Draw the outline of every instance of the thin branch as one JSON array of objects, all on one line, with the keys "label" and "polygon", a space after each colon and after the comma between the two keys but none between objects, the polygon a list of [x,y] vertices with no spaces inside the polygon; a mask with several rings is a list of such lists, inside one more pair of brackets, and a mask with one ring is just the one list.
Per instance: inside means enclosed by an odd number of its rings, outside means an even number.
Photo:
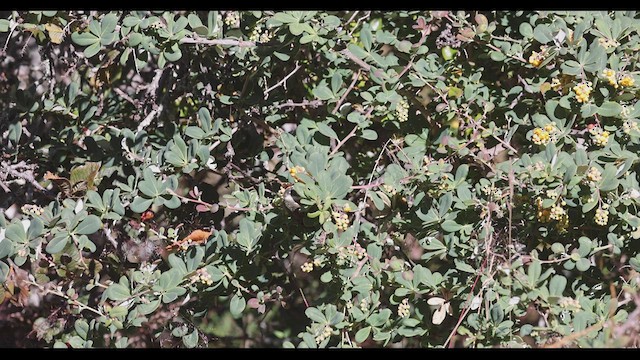
[{"label": "thin branch", "polygon": [[215,46],[219,45],[222,46],[227,46],[250,47],[255,47],[257,46],[256,42],[250,41],[239,40],[231,39],[211,39],[193,38],[189,38],[185,37],[179,42],[186,44],[199,44]]},{"label": "thin branch", "polygon": [[343,50],[339,52],[341,53],[357,64],[362,68],[367,71],[371,71],[371,66],[356,56],[349,50],[346,48]]},{"label": "thin branch", "polygon": [[322,105],[323,104],[322,100],[317,99],[309,101],[310,100],[304,100],[299,103],[295,103],[290,99],[286,101],[287,102],[272,105],[271,107],[277,109],[290,107],[291,108],[300,107],[304,107],[308,106],[312,108],[316,108]]},{"label": "thin branch", "polygon": [[357,70],[359,71],[353,75],[351,84],[349,86],[345,92],[336,104],[334,108],[331,113],[334,114],[338,111],[340,107],[343,103],[349,93],[351,92],[355,85],[361,73],[361,70]]},{"label": "thin branch", "polygon": [[120,89],[116,87],[113,87],[114,91],[124,99],[131,103],[132,104],[137,107],[138,105],[135,100],[130,97],[130,96]]},{"label": "thin branch", "polygon": [[286,81],[302,67],[296,61],[295,65],[296,65],[294,69],[280,81],[274,85],[268,88],[264,91],[264,95],[265,101],[268,97],[268,94],[273,90],[279,87],[279,86],[283,86],[286,91]]},{"label": "thin branch", "polygon": [[330,156],[335,154],[351,137],[354,137],[358,127],[357,123],[350,132],[337,144],[335,148],[331,151]]}]

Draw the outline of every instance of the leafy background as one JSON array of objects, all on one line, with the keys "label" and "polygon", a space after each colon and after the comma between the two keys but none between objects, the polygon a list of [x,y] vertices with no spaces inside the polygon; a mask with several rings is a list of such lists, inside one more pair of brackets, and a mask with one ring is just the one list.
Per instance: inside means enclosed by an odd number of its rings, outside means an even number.
[{"label": "leafy background", "polygon": [[640,20],[637,12],[367,11],[112,11],[0,11],[0,136],[0,322],[2,346],[97,347],[588,347],[635,346],[638,341],[639,219],[637,78]]}]

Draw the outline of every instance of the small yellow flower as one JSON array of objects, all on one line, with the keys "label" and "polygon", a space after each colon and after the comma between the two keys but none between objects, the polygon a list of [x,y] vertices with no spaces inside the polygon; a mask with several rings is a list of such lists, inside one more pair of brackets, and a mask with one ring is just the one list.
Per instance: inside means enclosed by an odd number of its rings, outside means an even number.
[{"label": "small yellow flower", "polygon": [[600,208],[596,210],[595,217],[594,219],[595,223],[601,226],[605,226],[608,222],[608,218],[609,212],[605,209]]},{"label": "small yellow flower", "polygon": [[614,70],[610,69],[604,69],[602,75],[603,77],[608,80],[609,84],[613,86],[614,88],[618,88],[618,85],[616,77],[616,73]]},{"label": "small yellow flower", "polygon": [[620,80],[620,85],[624,87],[630,87],[634,85],[635,81],[635,80],[632,76],[628,75],[624,75]]},{"label": "small yellow flower", "polygon": [[409,317],[410,313],[410,306],[407,298],[404,298],[398,307],[398,311],[397,312],[399,317],[404,318]]},{"label": "small yellow flower", "polygon": [[408,120],[409,111],[409,104],[403,97],[398,103],[395,110],[396,116],[399,122],[404,122]]},{"label": "small yellow flower", "polygon": [[595,184],[601,180],[602,178],[601,172],[595,167],[590,167],[586,173],[586,177],[590,185],[595,186]]},{"label": "small yellow flower", "polygon": [[306,171],[306,169],[304,167],[300,166],[295,166],[289,170],[290,174],[294,179],[294,181],[298,182],[302,182],[302,180],[296,175],[298,174],[307,172]]},{"label": "small yellow flower", "polygon": [[301,266],[301,270],[304,272],[308,273],[312,271],[314,266],[315,265],[311,262],[306,262]]},{"label": "small yellow flower", "polygon": [[607,145],[610,134],[608,131],[604,131],[599,127],[594,127],[589,130],[589,133],[593,136],[592,140],[594,144],[598,146],[603,147]]},{"label": "small yellow flower", "polygon": [[563,207],[559,205],[555,205],[551,207],[550,211],[550,215],[549,217],[554,220],[561,220],[562,218],[566,213]]},{"label": "small yellow flower", "polygon": [[557,78],[553,78],[551,84],[551,88],[555,91],[560,91],[562,87],[562,82]]},{"label": "small yellow flower", "polygon": [[535,67],[541,66],[540,65],[544,59],[545,59],[543,54],[535,51],[533,51],[529,58],[529,63]]},{"label": "small yellow flower", "polygon": [[605,48],[605,49],[614,48],[620,45],[621,44],[617,41],[613,39],[605,38],[599,38],[598,40],[599,44]]},{"label": "small yellow flower", "polygon": [[576,98],[579,103],[584,103],[588,102],[590,94],[593,90],[592,86],[592,82],[588,81],[584,81],[574,86],[573,89],[576,94]]},{"label": "small yellow flower", "polygon": [[549,143],[550,139],[550,133],[545,130],[541,128],[536,128],[533,130],[532,141],[537,145],[545,145]]}]

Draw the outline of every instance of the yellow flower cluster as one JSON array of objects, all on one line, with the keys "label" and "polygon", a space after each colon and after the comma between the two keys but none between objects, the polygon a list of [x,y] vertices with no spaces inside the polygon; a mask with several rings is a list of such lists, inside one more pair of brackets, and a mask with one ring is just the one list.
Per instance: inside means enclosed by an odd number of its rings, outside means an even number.
[{"label": "yellow flower cluster", "polygon": [[224,21],[227,26],[234,27],[238,27],[239,25],[240,20],[240,16],[238,12],[236,11],[228,11],[225,16],[225,17]]},{"label": "yellow flower cluster", "polygon": [[395,113],[398,120],[398,121],[403,122],[407,121],[409,112],[408,113],[409,107],[409,103],[403,98],[396,104]]},{"label": "yellow flower cluster", "polygon": [[331,213],[337,226],[339,230],[346,231],[349,226],[349,219],[347,214],[335,211]]},{"label": "yellow flower cluster", "polygon": [[541,197],[537,197],[536,199],[537,213],[538,222],[545,223],[550,221],[550,210],[543,207],[542,205],[543,201]]},{"label": "yellow flower cluster", "polygon": [[394,196],[397,192],[397,190],[391,185],[383,184],[382,187],[384,190],[385,191],[392,196]]},{"label": "yellow flower cluster", "polygon": [[608,131],[603,131],[602,128],[596,126],[589,129],[589,133],[593,136],[592,140],[595,145],[603,147],[607,145],[610,134]]},{"label": "yellow flower cluster", "polygon": [[613,39],[605,38],[599,38],[598,40],[599,44],[605,48],[605,49],[614,48],[620,45],[621,44],[617,41]]},{"label": "yellow flower cluster", "polygon": [[620,80],[619,82],[621,86],[628,87],[634,86],[635,80],[631,75],[624,75]]},{"label": "yellow flower cluster", "polygon": [[608,217],[609,213],[607,209],[609,207],[605,204],[600,208],[596,210],[594,219],[595,223],[601,226],[605,226],[608,222]]},{"label": "yellow flower cluster", "polygon": [[367,312],[369,308],[369,304],[367,299],[365,298],[363,298],[360,303],[359,306],[360,310],[363,312]]},{"label": "yellow flower cluster", "polygon": [[558,305],[562,308],[564,308],[574,310],[579,310],[581,309],[581,305],[580,305],[578,300],[576,299],[571,298],[567,297],[562,297],[562,298],[558,300]]},{"label": "yellow flower cluster", "polygon": [[327,325],[325,325],[325,326],[321,333],[315,337],[315,340],[317,344],[319,344],[331,336],[333,330],[332,330],[331,326]]},{"label": "yellow flower cluster", "polygon": [[529,63],[535,67],[538,67],[542,62],[545,59],[543,54],[535,51],[533,51],[529,58]]},{"label": "yellow flower cluster", "polygon": [[289,170],[290,175],[294,178],[294,181],[298,182],[302,182],[302,180],[296,175],[298,174],[307,172],[306,171],[306,169],[304,167],[300,166],[295,166]]},{"label": "yellow flower cluster", "polygon": [[301,267],[301,269],[303,272],[310,273],[312,270],[313,272],[314,267],[319,268],[322,266],[322,260],[319,258],[317,258],[312,261],[314,262],[309,261],[304,263]]},{"label": "yellow flower cluster", "polygon": [[271,31],[267,30],[262,31],[262,27],[260,25],[256,25],[252,31],[252,32],[249,38],[249,41],[261,43],[266,43],[270,41],[272,37]]},{"label": "yellow flower cluster", "polygon": [[555,122],[550,122],[552,123],[546,125],[542,128],[535,128],[533,131],[532,142],[537,145],[545,145],[551,142],[555,142],[556,138],[555,136],[558,132]]},{"label": "yellow flower cluster", "polygon": [[36,205],[26,204],[21,207],[21,211],[25,214],[30,214],[34,216],[38,216],[43,214],[45,210],[41,207]]},{"label": "yellow flower cluster", "polygon": [[364,259],[367,255],[366,250],[360,246],[357,242],[355,245],[350,245],[345,247],[341,247],[338,253],[338,259],[342,261],[349,260],[355,262],[352,260],[360,260]]},{"label": "yellow flower cluster", "polygon": [[601,172],[595,167],[590,167],[587,172],[586,175],[587,180],[589,185],[591,186],[595,186],[597,182],[599,182],[602,178]]},{"label": "yellow flower cluster", "polygon": [[397,313],[400,318],[405,318],[409,316],[410,314],[410,306],[407,298],[404,298],[400,304],[399,304]]},{"label": "yellow flower cluster", "polygon": [[208,272],[206,268],[201,268],[197,270],[195,274],[190,277],[190,280],[192,283],[199,282],[209,286],[213,284],[213,281],[210,274]]},{"label": "yellow flower cluster", "polygon": [[614,88],[618,88],[618,84],[615,71],[611,69],[604,69],[602,75],[607,81],[608,79],[609,84],[613,86]]},{"label": "yellow flower cluster", "polygon": [[623,123],[623,131],[627,134],[629,134],[632,130],[639,131],[638,123],[636,121],[630,120],[628,120]]},{"label": "yellow flower cluster", "polygon": [[555,204],[551,208],[549,217],[554,220],[560,221],[566,214],[566,212],[564,208],[560,205]]},{"label": "yellow flower cluster", "polygon": [[592,82],[588,81],[584,81],[574,86],[573,89],[576,94],[576,98],[579,103],[584,103],[588,102],[590,94],[593,90],[592,86]]},{"label": "yellow flower cluster", "polygon": [[314,266],[315,265],[311,262],[306,262],[301,266],[301,270],[304,272],[308,273],[312,271]]},{"label": "yellow flower cluster", "polygon": [[548,132],[541,128],[536,128],[533,130],[532,141],[537,145],[545,145],[549,143],[550,139],[550,135]]}]

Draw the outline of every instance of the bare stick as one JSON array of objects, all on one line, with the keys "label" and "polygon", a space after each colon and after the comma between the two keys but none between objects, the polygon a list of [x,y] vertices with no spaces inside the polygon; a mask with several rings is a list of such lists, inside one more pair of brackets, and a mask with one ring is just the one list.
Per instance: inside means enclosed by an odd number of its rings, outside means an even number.
[{"label": "bare stick", "polygon": [[215,46],[219,45],[224,46],[254,47],[257,46],[255,42],[251,41],[238,40],[232,39],[212,39],[192,38],[188,38],[184,37],[180,42],[186,44],[199,44]]},{"label": "bare stick", "polygon": [[293,70],[280,81],[274,85],[268,88],[264,91],[265,101],[268,97],[269,92],[275,89],[280,86],[284,86],[285,90],[286,88],[286,81],[302,67],[296,61],[295,67]]},{"label": "bare stick", "polygon": [[345,92],[341,97],[335,106],[331,113],[334,114],[338,111],[340,107],[343,103],[347,96],[351,91],[354,87],[361,73],[361,70],[357,70],[359,71],[353,75],[351,84],[349,86]]}]

